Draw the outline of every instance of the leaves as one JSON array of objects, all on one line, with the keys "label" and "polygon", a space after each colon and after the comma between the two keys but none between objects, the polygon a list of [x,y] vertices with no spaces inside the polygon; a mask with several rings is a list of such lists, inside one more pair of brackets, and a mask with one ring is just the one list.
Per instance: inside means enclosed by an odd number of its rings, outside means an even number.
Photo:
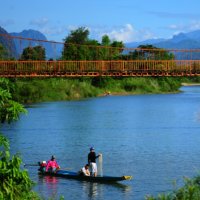
[{"label": "leaves", "polygon": [[21,56],[21,60],[45,60],[46,55],[45,54],[45,48],[44,48],[41,46],[36,46],[34,47],[28,47],[24,49]]},{"label": "leaves", "polygon": [[[0,122],[2,123],[6,122],[10,123],[11,122],[19,119],[20,113],[24,113],[28,112],[24,109],[23,105],[19,104],[19,103],[12,100],[12,96],[8,87],[9,87],[9,83],[10,84],[7,79],[0,79]],[[5,88],[7,89],[4,89]]]},{"label": "leaves", "polygon": [[102,36],[102,41],[101,45],[97,40],[90,39],[89,36],[89,30],[84,27],[81,27],[73,31],[65,38],[65,42],[64,47],[62,54],[62,59],[65,60],[110,60],[119,59],[123,50],[124,45],[123,42],[113,41],[112,43],[107,35]]},{"label": "leaves", "polygon": [[[8,139],[0,133],[0,180],[1,178],[0,185],[0,199],[11,199],[9,200],[18,199],[28,199],[27,195],[31,193],[33,197],[35,193],[32,193],[31,190],[33,183],[29,177],[28,173],[20,168],[22,161],[19,155],[17,154],[12,157],[10,155],[10,147]],[[10,82],[6,79],[0,79],[0,120],[2,123],[7,122],[9,123],[19,118],[20,113],[26,113],[26,111],[22,105],[17,102],[13,101],[12,96],[10,92]],[[33,199],[39,199],[38,197]]]},{"label": "leaves", "polygon": [[22,161],[18,154],[14,155],[11,159],[9,149],[9,143],[7,139],[1,133],[0,135],[0,176],[1,180],[0,185],[0,199],[20,199],[21,196],[26,193],[29,193],[33,184],[33,183],[29,177],[27,171],[25,170],[21,170],[20,166],[22,162]]}]

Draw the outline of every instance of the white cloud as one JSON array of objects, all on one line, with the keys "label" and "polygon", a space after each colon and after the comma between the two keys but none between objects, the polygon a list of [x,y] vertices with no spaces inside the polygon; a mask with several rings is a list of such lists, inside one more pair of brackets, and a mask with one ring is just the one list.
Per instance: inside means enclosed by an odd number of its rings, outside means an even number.
[{"label": "white cloud", "polygon": [[167,27],[166,28],[170,30],[173,30],[175,34],[182,32],[188,32],[198,30],[200,29],[200,21],[191,21],[190,23],[186,24],[172,24]]},{"label": "white cloud", "polygon": [[103,29],[100,34],[101,37],[106,34],[107,35],[113,40],[122,41],[125,43],[130,42],[136,41],[140,41],[152,38],[154,37],[152,33],[147,29],[139,30],[134,29],[134,27],[130,24],[125,24],[124,26],[113,28],[112,30],[108,30],[104,32],[103,33]]},{"label": "white cloud", "polygon": [[110,32],[106,33],[110,38],[118,41],[123,41],[126,42],[124,41],[128,42],[131,41],[134,36],[135,35],[137,34],[135,30],[133,28],[131,24],[127,24],[121,28],[117,30],[118,29],[115,29]]},{"label": "white cloud", "polygon": [[75,30],[80,27],[84,27],[88,29],[90,33],[89,38],[93,38],[93,39],[101,41],[103,35],[108,35],[111,40],[123,41],[124,43],[131,42],[143,41],[143,40],[155,38],[151,31],[149,29],[145,29],[137,30],[130,24],[126,24],[121,26],[110,27],[101,25],[100,26],[72,25],[68,25],[60,27],[57,25],[50,25],[50,23],[47,18],[43,18],[43,20],[38,20],[32,21],[32,25],[37,25],[39,31],[46,35],[48,39],[58,41],[64,39],[69,34],[71,30]]}]

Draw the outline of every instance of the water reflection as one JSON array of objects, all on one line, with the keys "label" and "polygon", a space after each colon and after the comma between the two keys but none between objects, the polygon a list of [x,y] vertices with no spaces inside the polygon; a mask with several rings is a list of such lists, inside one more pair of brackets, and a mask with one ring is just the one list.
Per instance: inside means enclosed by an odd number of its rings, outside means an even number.
[{"label": "water reflection", "polygon": [[127,193],[131,191],[131,186],[119,183],[103,183],[87,182],[81,182],[83,183],[82,186],[84,193],[86,193],[89,199],[94,199],[103,197],[103,192],[106,186],[107,189],[110,188],[110,191],[117,189],[118,191],[121,190],[121,192],[126,194]]},{"label": "water reflection", "polygon": [[86,193],[90,200],[91,199],[95,199],[95,197],[100,196],[101,196],[101,186],[97,184],[99,183],[86,182],[83,182],[82,187],[83,187],[83,191]]},{"label": "water reflection", "polygon": [[58,189],[59,179],[57,177],[49,176],[44,176],[38,175],[38,181],[39,185],[38,183],[39,188],[38,188],[41,194],[43,193],[44,189],[45,187],[46,189],[44,190],[48,193],[44,195],[50,197],[54,199],[58,196]]},{"label": "water reflection", "polygon": [[119,193],[121,190],[121,197],[126,197],[131,191],[131,186],[120,183],[103,183],[91,182],[74,180],[59,178],[61,177],[55,177],[38,175],[38,190],[39,192],[42,196],[50,198],[55,199],[61,195],[59,190],[59,186],[62,185],[66,187],[64,188],[68,188],[70,184],[73,191],[77,191],[77,190],[82,193],[81,198],[94,200],[99,199],[105,199],[105,189],[109,189],[111,196],[115,194],[117,190]]}]

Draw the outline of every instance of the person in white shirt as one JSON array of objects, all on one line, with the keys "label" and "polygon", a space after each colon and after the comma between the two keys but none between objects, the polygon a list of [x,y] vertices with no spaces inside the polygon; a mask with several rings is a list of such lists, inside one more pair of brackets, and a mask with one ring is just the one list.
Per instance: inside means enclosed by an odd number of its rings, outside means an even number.
[{"label": "person in white shirt", "polygon": [[89,165],[90,164],[87,164],[81,169],[80,174],[81,175],[86,176],[90,176]]}]

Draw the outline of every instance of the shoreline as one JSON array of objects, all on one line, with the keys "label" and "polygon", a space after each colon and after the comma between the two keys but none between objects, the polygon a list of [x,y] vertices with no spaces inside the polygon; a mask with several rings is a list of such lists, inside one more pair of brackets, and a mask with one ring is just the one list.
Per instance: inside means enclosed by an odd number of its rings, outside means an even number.
[{"label": "shoreline", "polygon": [[200,83],[181,83],[181,86],[200,86]]}]

